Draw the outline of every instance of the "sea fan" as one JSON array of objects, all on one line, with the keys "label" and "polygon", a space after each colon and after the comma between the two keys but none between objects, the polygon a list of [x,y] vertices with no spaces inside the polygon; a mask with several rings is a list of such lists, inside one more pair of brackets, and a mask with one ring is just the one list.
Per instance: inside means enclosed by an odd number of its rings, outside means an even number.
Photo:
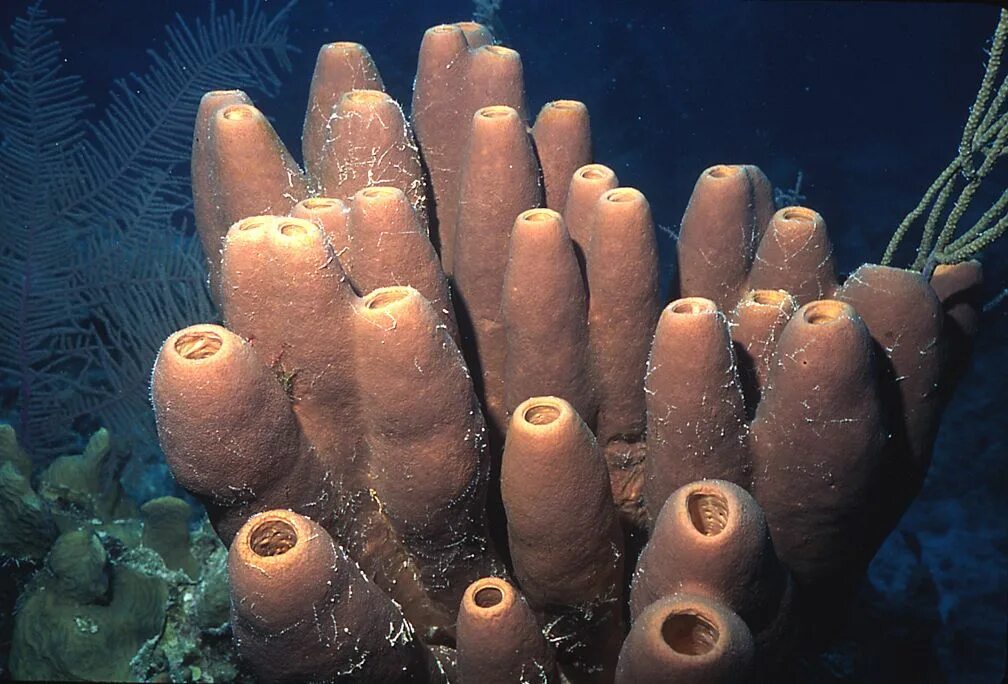
[{"label": "sea fan", "polygon": [[285,21],[290,5],[271,17],[257,4],[245,4],[240,12],[217,13],[212,5],[209,20],[188,23],[178,16],[160,53],[149,52],[152,64],[147,73],[116,82],[109,109],[97,123],[89,124],[85,115],[90,106],[81,92],[82,79],[66,73],[53,29],[57,23],[37,2],[13,23],[0,89],[0,280],[5,285],[0,304],[0,387],[20,438],[33,453],[44,456],[78,447],[79,430],[101,424],[124,436],[152,430],[152,420],[147,399],[148,374],[158,347],[171,330],[215,316],[206,290],[200,248],[189,227],[190,204],[188,166],[192,125],[200,97],[209,89],[235,87],[272,94],[279,85],[278,72],[289,69],[290,52]]}]

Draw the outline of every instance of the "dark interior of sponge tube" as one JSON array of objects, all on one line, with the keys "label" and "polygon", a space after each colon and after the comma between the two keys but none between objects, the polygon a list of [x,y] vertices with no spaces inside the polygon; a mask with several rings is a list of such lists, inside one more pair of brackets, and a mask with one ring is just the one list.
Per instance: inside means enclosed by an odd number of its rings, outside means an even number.
[{"label": "dark interior of sponge tube", "polygon": [[492,586],[487,586],[476,591],[473,598],[475,604],[482,608],[490,608],[499,604],[503,599],[503,593],[498,587]]},{"label": "dark interior of sponge tube", "polygon": [[790,221],[795,221],[814,222],[815,215],[813,211],[803,207],[791,207],[784,210],[783,215],[783,219]]},{"label": "dark interior of sponge tube", "polygon": [[779,307],[787,298],[787,294],[779,290],[757,290],[752,292],[750,297],[753,302],[760,305],[769,306],[775,306]]},{"label": "dark interior of sponge tube", "polygon": [[262,557],[270,557],[282,555],[291,550],[297,543],[298,539],[297,532],[293,525],[283,520],[271,519],[259,523],[253,530],[249,538],[249,545],[253,552]]},{"label": "dark interior of sponge tube", "polygon": [[719,633],[714,624],[699,614],[688,612],[670,614],[662,624],[662,637],[665,643],[674,651],[681,654],[691,656],[700,656],[708,653],[715,648],[719,638]]},{"label": "dark interior of sponge tube", "polygon": [[279,227],[280,233],[288,237],[298,237],[306,235],[308,233],[308,229],[303,223],[285,222]]},{"label": "dark interior of sponge tube", "polygon": [[581,177],[590,180],[596,180],[605,178],[608,175],[604,169],[594,165],[583,168],[580,172]]},{"label": "dark interior of sponge tube", "polygon": [[820,301],[812,304],[807,307],[804,312],[804,320],[811,325],[824,325],[830,323],[839,318],[843,315],[845,308],[841,302],[833,301]]},{"label": "dark interior of sponge tube", "polygon": [[548,425],[557,419],[560,414],[560,409],[556,406],[552,404],[536,404],[525,410],[523,417],[526,422],[536,425]]},{"label": "dark interior of sponge tube", "polygon": [[735,175],[738,171],[737,167],[725,165],[719,165],[708,170],[707,174],[712,177],[717,178],[726,178]]},{"label": "dark interior of sponge tube", "polygon": [[693,314],[714,313],[717,307],[711,301],[696,297],[691,297],[680,300],[672,305],[672,311],[677,314]]}]

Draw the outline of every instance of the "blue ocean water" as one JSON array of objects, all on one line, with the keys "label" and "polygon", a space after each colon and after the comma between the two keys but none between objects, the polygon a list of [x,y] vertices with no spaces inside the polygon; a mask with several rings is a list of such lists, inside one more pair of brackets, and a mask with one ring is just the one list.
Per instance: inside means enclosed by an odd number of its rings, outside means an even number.
[{"label": "blue ocean water", "polygon": [[[661,227],[663,264],[671,277],[674,234],[698,173],[716,162],[758,164],[780,190],[794,189],[827,219],[843,274],[866,261],[877,261],[896,226],[954,154],[981,75],[998,8],[983,4],[884,3],[630,2],[449,2],[399,3],[302,0],[289,9],[290,42],[299,48],[275,96],[256,101],[295,151],[317,47],[328,41],[349,40],[365,44],[375,59],[390,93],[403,104],[409,102],[420,36],[427,26],[487,13],[503,43],[521,52],[531,110],[555,98],[582,99],[591,111],[596,160],[614,168],[623,183],[643,190]],[[998,681],[1004,674],[1008,601],[1008,432],[1004,418],[1008,392],[1008,304],[1006,300],[985,315],[973,365],[945,416],[926,488],[876,559],[851,631],[837,642],[831,662],[838,681],[896,681],[898,673],[914,672],[918,681]],[[206,2],[141,3],[50,0],[41,6],[66,22],[55,28],[69,72],[80,74],[96,115],[107,107],[112,80],[148,68],[147,49],[158,50],[176,13],[189,21],[207,14]],[[983,254],[989,300],[1008,285],[1008,242],[1006,238]],[[0,31],[25,11],[28,2],[9,0],[0,6]],[[1003,168],[992,180],[987,203],[1008,185]],[[2,381],[3,409],[13,416],[15,389]],[[284,3],[264,2],[266,12],[279,12]],[[220,11],[242,6],[234,2],[217,2]]]}]

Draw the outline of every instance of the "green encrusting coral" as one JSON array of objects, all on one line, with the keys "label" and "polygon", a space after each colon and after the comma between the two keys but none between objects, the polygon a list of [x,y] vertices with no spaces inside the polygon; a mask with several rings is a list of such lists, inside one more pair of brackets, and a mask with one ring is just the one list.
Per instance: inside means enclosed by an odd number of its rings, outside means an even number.
[{"label": "green encrusting coral", "polygon": [[145,574],[125,564],[113,567],[94,532],[82,529],[62,534],[51,551],[45,568],[27,589],[16,616],[10,671],[18,679],[123,681],[132,679],[130,665],[132,658],[146,641],[157,636],[163,629],[169,585],[162,577]]},{"label": "green encrusting coral", "polygon": [[164,678],[173,681],[225,681],[239,676],[232,659],[228,623],[226,552],[205,519],[190,533],[190,504],[173,496],[150,500],[138,510],[124,494],[117,478],[125,456],[105,430],[96,431],[82,454],[58,458],[40,472],[32,472],[30,457],[19,447],[13,427],[0,424],[0,560],[22,571],[24,579],[13,615],[13,625],[4,625],[4,632],[10,631],[11,651],[7,666],[12,677],[21,680],[125,681]]},{"label": "green encrusting coral", "polygon": [[38,561],[44,557],[58,533],[48,507],[31,486],[29,479],[32,471],[30,458],[18,446],[14,432],[10,426],[0,425],[0,556],[17,561]]}]

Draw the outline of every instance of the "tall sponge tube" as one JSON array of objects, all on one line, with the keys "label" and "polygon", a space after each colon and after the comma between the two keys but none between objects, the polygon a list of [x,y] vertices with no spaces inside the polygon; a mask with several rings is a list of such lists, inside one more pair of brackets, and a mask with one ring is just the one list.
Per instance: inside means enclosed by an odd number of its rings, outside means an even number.
[{"label": "tall sponge tube", "polygon": [[228,563],[232,602],[232,626],[239,655],[249,663],[262,681],[295,682],[324,680],[390,682],[419,681],[425,669],[425,652],[400,608],[369,580],[324,529],[310,519],[286,510],[272,510],[251,517],[239,532],[229,552]]}]

